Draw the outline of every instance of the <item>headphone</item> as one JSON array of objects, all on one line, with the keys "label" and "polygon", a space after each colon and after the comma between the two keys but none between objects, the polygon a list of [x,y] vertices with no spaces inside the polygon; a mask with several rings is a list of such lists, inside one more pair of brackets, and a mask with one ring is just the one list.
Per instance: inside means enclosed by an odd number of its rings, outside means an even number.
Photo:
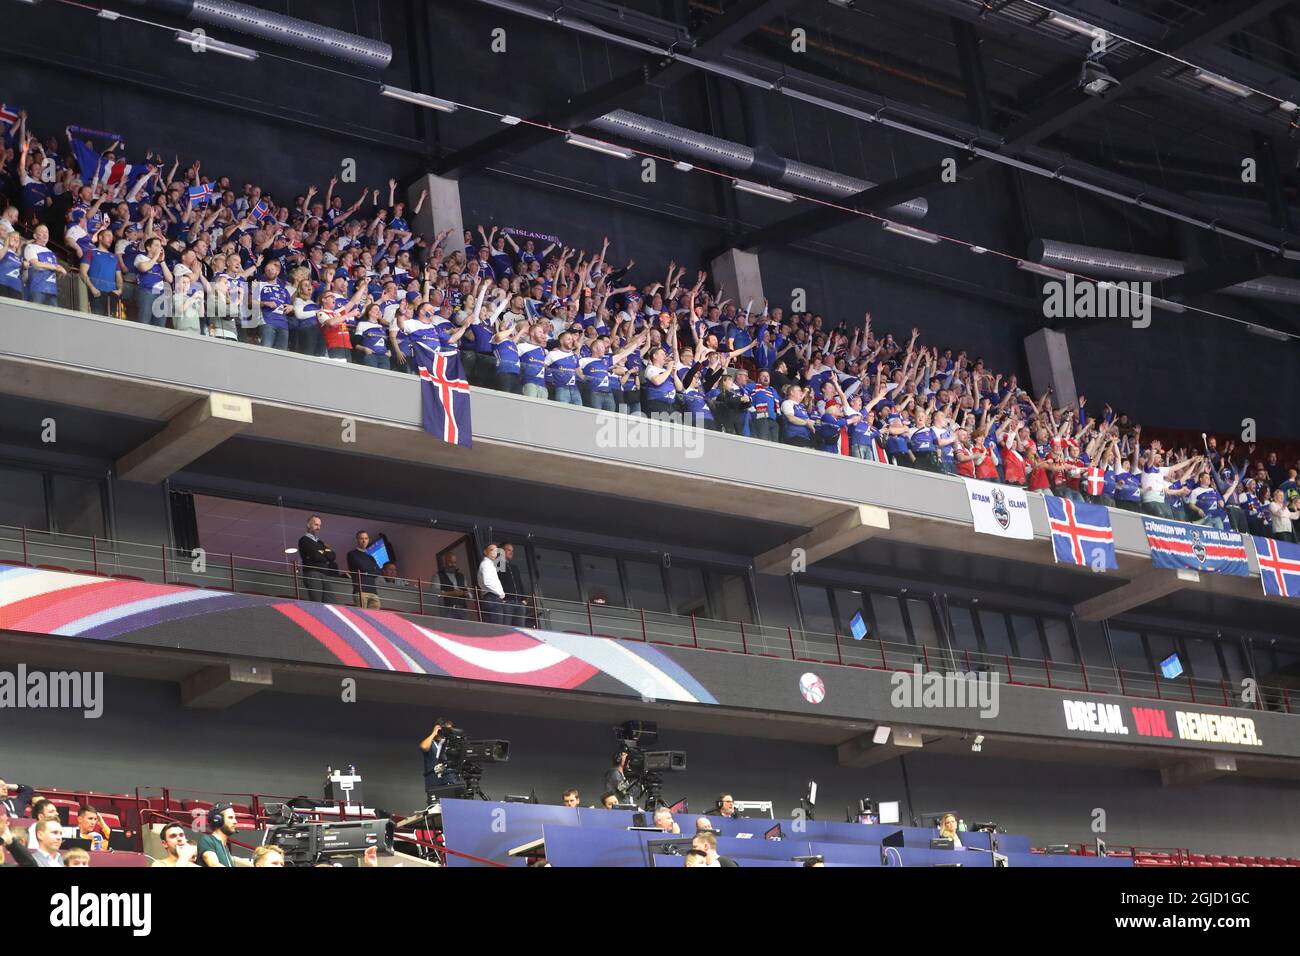
[{"label": "headphone", "polygon": [[210,832],[214,832],[221,824],[223,814],[225,810],[234,808],[232,803],[215,803],[208,811],[208,828]]}]

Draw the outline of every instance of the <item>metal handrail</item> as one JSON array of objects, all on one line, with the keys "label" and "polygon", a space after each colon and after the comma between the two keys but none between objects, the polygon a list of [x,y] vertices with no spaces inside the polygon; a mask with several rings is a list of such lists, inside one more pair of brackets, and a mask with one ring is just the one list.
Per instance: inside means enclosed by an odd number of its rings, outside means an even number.
[{"label": "metal handrail", "polygon": [[[552,598],[534,592],[508,596],[505,606],[494,604],[466,575],[466,598],[446,598],[437,582],[415,578],[377,579],[375,592],[382,608],[422,619],[476,621],[707,650],[888,671],[934,670],[996,673],[1005,683],[1106,695],[1297,713],[1287,687],[1260,687],[1253,703],[1240,703],[1224,679],[1163,679],[1156,673],[1037,658],[1023,658],[941,646],[874,639],[855,640],[791,627],[712,619],[614,605],[600,600],[576,601]],[[74,573],[282,598],[354,605],[362,576],[305,569],[296,560],[277,561],[119,541],[0,525],[0,562]]]}]

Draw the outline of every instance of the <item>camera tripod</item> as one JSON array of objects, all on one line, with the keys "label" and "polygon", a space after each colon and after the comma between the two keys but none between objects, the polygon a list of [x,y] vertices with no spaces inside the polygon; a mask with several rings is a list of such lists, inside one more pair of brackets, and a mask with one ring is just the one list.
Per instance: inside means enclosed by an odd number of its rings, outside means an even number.
[{"label": "camera tripod", "polygon": [[637,799],[644,798],[644,809],[648,812],[653,812],[668,805],[662,800],[663,777],[656,773],[645,773],[635,782],[629,792],[635,791]]},{"label": "camera tripod", "polygon": [[465,790],[465,799],[480,799],[486,801],[491,800],[480,787],[480,782],[483,772],[481,765],[474,763],[466,763],[461,769],[461,776]]}]

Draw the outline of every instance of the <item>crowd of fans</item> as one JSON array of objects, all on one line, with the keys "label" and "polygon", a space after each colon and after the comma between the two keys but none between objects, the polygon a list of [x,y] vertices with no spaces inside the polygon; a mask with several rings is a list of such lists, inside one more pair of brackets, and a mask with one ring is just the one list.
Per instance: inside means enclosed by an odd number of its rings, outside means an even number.
[{"label": "crowd of fans", "polygon": [[64,300],[97,314],[392,370],[418,372],[420,357],[458,348],[472,385],[613,412],[667,417],[698,427],[932,471],[998,481],[1068,498],[1293,541],[1300,507],[1296,470],[1250,444],[1168,449],[1107,405],[1094,415],[1085,397],[1058,407],[1050,390],[1037,397],[962,350],[924,343],[915,327],[905,341],[875,327],[868,312],[860,328],[762,303],[742,303],[673,262],[658,281],[630,282],[634,261],[618,267],[610,260],[608,239],[591,252],[493,227],[426,237],[411,227],[427,196],[408,210],[391,179],[386,190],[363,188],[350,205],[333,178],[322,196],[315,184],[283,205],[252,183],[241,184],[148,152],[141,163],[126,163],[117,144],[98,152],[71,127],[66,150],[53,138],[40,142],[19,112],[8,125],[0,185],[8,204],[0,219],[0,294],[54,305],[64,274]]}]

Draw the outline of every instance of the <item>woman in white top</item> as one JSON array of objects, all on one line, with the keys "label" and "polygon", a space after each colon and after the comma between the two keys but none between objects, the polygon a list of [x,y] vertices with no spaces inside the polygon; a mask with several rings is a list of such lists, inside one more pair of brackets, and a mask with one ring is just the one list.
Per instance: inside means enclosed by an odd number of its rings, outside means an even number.
[{"label": "woman in white top", "polygon": [[315,285],[308,275],[303,275],[295,282],[293,309],[297,351],[303,354],[325,358],[327,354],[318,316],[319,306],[314,297]]},{"label": "woman in white top", "polygon": [[939,839],[952,839],[954,849],[964,849],[958,834],[957,827],[957,820],[954,814],[950,813],[945,813],[940,821],[938,835]]},{"label": "woman in white top", "polygon": [[187,270],[176,275],[172,318],[174,330],[203,335],[206,331],[205,320],[206,281],[200,272]]},{"label": "woman in white top", "polygon": [[1268,506],[1272,517],[1271,528],[1275,539],[1291,542],[1296,541],[1292,521],[1300,517],[1300,511],[1292,504],[1288,504],[1284,490],[1279,489],[1274,491]]}]

